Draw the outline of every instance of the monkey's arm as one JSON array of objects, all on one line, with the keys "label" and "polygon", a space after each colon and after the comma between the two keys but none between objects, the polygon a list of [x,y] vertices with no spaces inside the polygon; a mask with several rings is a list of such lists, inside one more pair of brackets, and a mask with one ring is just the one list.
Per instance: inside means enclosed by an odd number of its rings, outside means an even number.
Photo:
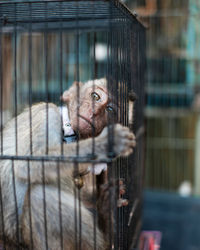
[{"label": "monkey's arm", "polygon": [[[4,145],[4,154],[16,154],[15,136],[17,136],[17,151],[18,155],[25,156],[29,155],[38,156],[48,155],[53,156],[61,156],[62,129],[61,120],[59,109],[53,104],[48,104],[42,103],[33,106],[31,110],[26,110],[17,117],[17,123],[18,125],[17,134],[15,134],[15,120],[12,120],[6,127],[4,131],[4,138],[6,138]],[[49,182],[55,182],[57,178],[58,163],[51,161],[42,162],[40,161],[30,161],[29,166],[26,161],[16,161],[15,166],[15,173],[17,177],[26,181],[28,180],[28,175],[30,172],[30,178],[32,183],[41,183],[42,181]],[[114,143],[113,148],[116,155],[126,155],[131,153],[132,149],[135,145],[135,137],[129,130],[129,129],[118,124],[114,129]],[[98,160],[104,160],[107,156],[108,128],[104,128],[101,134],[95,138],[94,149],[95,154]],[[93,139],[91,138],[79,142],[79,156],[84,157],[93,152]],[[70,178],[73,174],[73,164],[67,163],[62,163],[60,166],[60,171],[61,178]],[[76,142],[71,144],[64,144],[63,147],[64,156],[68,157],[77,157],[77,146]],[[80,171],[87,171],[88,165],[86,164],[80,164]],[[45,174],[45,179],[43,179],[43,174]]]},{"label": "monkey's arm", "polygon": [[[93,139],[91,138],[84,140],[80,141],[79,144],[79,156],[84,156],[91,155],[93,151],[93,146],[94,148],[94,154],[97,160],[104,160],[107,158],[108,150],[108,144],[109,128],[107,127],[105,128],[104,128],[100,135],[95,138],[93,144]],[[133,147],[135,147],[136,143],[134,134],[129,130],[130,129],[119,124],[115,124],[113,128],[113,151],[116,156],[124,155],[123,156],[129,155],[133,150]],[[64,153],[67,157],[68,156],[76,155],[77,146],[75,142],[71,144],[65,144],[64,147]]]}]

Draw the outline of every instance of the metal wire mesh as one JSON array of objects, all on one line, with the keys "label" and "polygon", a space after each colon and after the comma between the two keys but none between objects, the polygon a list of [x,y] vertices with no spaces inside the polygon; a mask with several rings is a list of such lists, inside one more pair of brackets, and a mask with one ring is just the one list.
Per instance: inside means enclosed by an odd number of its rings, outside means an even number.
[{"label": "metal wire mesh", "polygon": [[[126,188],[126,192],[122,197],[129,200],[129,205],[121,208],[117,207],[118,194],[113,197],[109,190],[110,208],[108,212],[109,228],[107,235],[109,249],[131,249],[136,246],[141,220],[140,216],[142,200],[144,148],[143,141],[144,74],[145,64],[145,41],[144,28],[122,3],[116,1],[0,1],[0,66],[1,100],[0,107],[1,129],[0,135],[1,141],[0,165],[1,169],[0,207],[1,215],[1,227],[0,232],[3,248],[19,249],[23,248],[34,249],[53,249],[52,241],[53,235],[50,230],[50,221],[53,220],[58,227],[56,237],[60,239],[59,249],[99,249],[98,237],[100,218],[97,210],[98,191],[103,184],[122,178]],[[52,140],[51,119],[52,101],[59,106],[63,106],[63,102],[60,98],[65,90],[69,88],[72,82],[86,82],[93,78],[93,89],[95,89],[94,79],[106,79],[108,92],[112,94],[114,100],[120,108],[117,114],[117,121],[133,130],[137,139],[137,146],[130,157],[120,157],[116,162],[112,159],[115,154],[113,147],[114,136],[113,117],[108,116],[109,130],[107,156],[100,160],[96,159],[95,145],[96,141],[94,124],[92,135],[92,152],[88,155],[81,155],[81,141],[77,140],[76,145],[75,155],[65,155],[63,139],[59,141],[59,154],[54,154]],[[93,199],[93,208],[90,217],[93,221],[92,226],[92,247],[84,243],[85,232],[84,217],[85,206],[82,201],[83,191],[75,185],[63,187],[62,165],[73,162],[73,171],[77,173],[81,167],[81,163],[87,163],[93,170],[96,164],[107,163],[107,171],[98,175],[92,174],[92,180],[87,188],[92,189]],[[40,139],[37,145],[34,132],[35,118],[39,111],[34,111],[33,106],[37,101],[44,102],[44,133],[40,135]],[[52,184],[48,177],[49,166],[53,166],[56,183]],[[69,199],[71,211],[63,201],[68,192],[74,197],[73,201]],[[36,164],[41,183],[34,182],[33,168]],[[25,166],[24,180],[21,182],[17,173],[21,166]],[[6,125],[7,117],[14,117],[13,126],[8,133],[9,125]],[[78,100],[77,117],[80,109],[80,88],[77,86],[76,93]],[[133,92],[137,94],[137,99],[132,107],[130,99]],[[23,219],[25,216],[29,222],[26,236]],[[62,131],[62,115],[58,120],[58,131]],[[66,226],[72,229],[74,235],[66,235]],[[19,115],[26,106],[26,120]],[[10,194],[6,192],[10,180],[12,189]],[[41,213],[41,227],[35,223]],[[55,214],[51,210],[51,202],[56,207]],[[28,133],[28,143],[21,137]],[[12,132],[10,147],[7,137]],[[114,188],[119,192],[119,187],[115,183]],[[35,196],[41,196],[41,200],[35,200]],[[42,148],[41,152],[37,152],[37,147]],[[77,118],[78,129],[80,120]],[[130,119],[134,115],[134,122]],[[5,165],[7,169],[4,177]],[[96,106],[93,102],[93,111]],[[5,179],[10,176],[9,182]],[[68,216],[73,218],[67,221]],[[72,180],[77,178],[70,176]],[[71,237],[71,241],[65,240]]]}]

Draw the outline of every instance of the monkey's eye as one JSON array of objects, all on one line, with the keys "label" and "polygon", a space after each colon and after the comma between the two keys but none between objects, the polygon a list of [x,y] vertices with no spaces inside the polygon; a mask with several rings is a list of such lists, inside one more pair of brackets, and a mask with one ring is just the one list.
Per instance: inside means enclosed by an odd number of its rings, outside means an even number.
[{"label": "monkey's eye", "polygon": [[94,101],[99,101],[100,100],[100,96],[95,92],[93,92],[92,91],[91,96]]},{"label": "monkey's eye", "polygon": [[114,109],[110,106],[107,106],[106,109],[106,111],[110,113],[114,113]]}]

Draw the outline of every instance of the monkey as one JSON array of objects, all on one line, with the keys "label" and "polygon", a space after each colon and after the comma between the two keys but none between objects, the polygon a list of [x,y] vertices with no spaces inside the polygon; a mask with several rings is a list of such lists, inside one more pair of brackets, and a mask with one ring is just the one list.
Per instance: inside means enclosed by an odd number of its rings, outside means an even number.
[{"label": "monkey", "polygon": [[[104,232],[104,236],[107,236],[107,240],[109,240],[110,234],[110,220],[107,220],[109,213],[112,216],[110,212],[110,195],[117,198],[118,196],[117,205],[119,207],[128,205],[128,200],[122,198],[122,194],[124,194],[125,190],[125,186],[121,180],[110,180],[109,183],[106,176],[107,174],[107,164],[103,163],[99,164],[95,164],[95,166],[90,166],[91,170],[92,170],[90,174],[84,175],[85,182],[82,194],[83,194],[82,200],[87,207],[94,209],[92,202],[93,198],[91,194],[95,188],[95,193],[97,197],[97,206],[99,223],[103,232]],[[128,96],[129,116],[128,114],[129,120],[129,126],[132,126],[134,118],[133,115],[133,107],[135,102],[137,98],[136,94],[133,92],[129,92]],[[62,100],[68,104],[69,100],[71,100],[76,91],[76,88],[73,88],[77,85],[82,85],[82,83],[78,82],[80,83],[75,83],[74,82],[75,86],[73,86],[63,94]],[[116,97],[114,98],[110,97],[110,100],[112,100],[107,107],[108,111],[112,112],[114,121],[117,122],[117,105],[120,102],[116,103]],[[102,85],[107,91],[107,83],[105,79],[98,79],[100,80],[95,80],[95,84],[100,84],[102,89]],[[87,83],[92,87],[94,82],[91,81]],[[93,177],[94,174],[98,175],[97,179]],[[102,199],[105,202],[102,205]],[[117,91],[122,91],[121,88]],[[89,135],[88,130],[86,135]],[[73,105],[74,108],[77,105]],[[105,124],[100,127],[104,127]],[[81,185],[83,182],[81,179]],[[112,222],[112,228],[114,225]],[[119,188],[116,187],[119,185]],[[112,205],[117,203],[113,203]]]},{"label": "monkey", "polygon": [[[81,247],[83,250],[88,249],[94,249],[94,238],[93,240],[94,227],[91,213],[88,210],[82,203],[80,207],[81,213],[81,218],[77,214],[77,221],[80,220],[82,229],[80,233],[76,228],[75,215],[75,202],[79,199],[73,195],[76,188],[74,181],[74,172],[84,173],[88,171],[88,163],[79,163],[75,172],[74,163],[69,161],[62,161],[48,160],[48,157],[83,157],[91,155],[94,149],[96,160],[101,161],[107,159],[108,137],[110,130],[108,123],[108,113],[115,119],[117,105],[113,100],[112,94],[108,92],[105,81],[101,80],[94,80],[83,84],[76,81],[70,89],[63,94],[63,100],[68,104],[69,115],[72,128],[79,135],[78,149],[77,153],[77,144],[73,142],[69,144],[62,144],[62,122],[59,107],[52,103],[41,103],[33,105],[30,109],[26,109],[20,114],[7,123],[3,130],[3,144],[1,144],[1,149],[2,155],[6,157],[0,161],[0,171],[1,205],[0,203],[1,219],[0,236],[9,239],[5,249],[19,249],[19,245],[25,249],[33,248],[38,250],[49,249],[55,250],[59,249],[70,250],[76,249],[76,239],[81,238]],[[113,143],[112,147],[116,157],[129,155],[133,150],[136,144],[135,136],[128,128],[118,124],[112,125],[113,135]],[[100,250],[107,249],[107,243],[101,230],[97,227],[96,232],[96,249]],[[60,180],[60,193],[58,186],[58,180]],[[17,159],[11,157],[15,155],[20,157]],[[79,89],[79,94],[77,97],[77,85]],[[27,161],[27,155],[32,157]],[[95,136],[95,139],[90,137]],[[77,114],[77,107],[79,111]]]},{"label": "monkey", "polygon": [[[67,103],[69,106],[69,101],[73,99],[73,96],[78,93],[76,93],[77,90],[76,85],[82,86],[83,84],[79,82],[75,82],[69,90],[65,91],[62,97],[63,102]],[[129,116],[128,114],[129,120],[129,125],[132,125],[133,121],[133,107],[134,103],[137,98],[135,93],[133,92],[129,92],[128,96],[129,102],[128,100],[129,110]],[[116,98],[112,98],[110,97],[111,102],[107,105],[106,110],[111,113],[113,113],[112,116],[115,122],[117,121],[118,103],[116,103]],[[91,168],[97,176],[98,175],[102,173],[100,172],[104,172],[107,168],[107,164],[96,164],[94,170]],[[84,177],[86,179],[86,183],[85,188],[89,188],[91,193],[94,188],[93,177],[88,175]],[[107,89],[107,82],[104,77],[101,79],[95,80],[95,84],[97,85],[97,84],[101,85],[101,88]],[[127,200],[119,199],[118,202],[119,206],[122,206],[123,204],[127,204]],[[102,120],[102,117],[101,120],[105,122],[99,127],[104,127],[107,122],[108,121],[104,121],[105,117],[104,115]],[[89,81],[86,86],[90,85],[90,88],[93,88],[93,81]],[[87,131],[86,136],[91,136],[92,131],[85,130],[83,131]],[[121,184],[120,186],[122,190],[121,190],[123,193],[123,185]],[[77,106],[72,103],[72,107],[76,107]],[[97,128],[98,123],[94,126]],[[101,99],[102,99],[106,97],[102,97],[101,95]],[[75,113],[75,108],[73,113],[74,115]],[[84,108],[84,105],[80,107]],[[97,95],[98,91],[102,90],[98,90],[96,94]],[[92,120],[89,122],[92,123]],[[90,105],[91,107],[92,109],[92,105]],[[88,110],[87,108],[84,110]],[[76,121],[76,117],[74,120]],[[104,184],[106,183],[102,183],[100,184]],[[86,115],[88,118],[89,116]],[[72,108],[69,109],[72,110]]]}]

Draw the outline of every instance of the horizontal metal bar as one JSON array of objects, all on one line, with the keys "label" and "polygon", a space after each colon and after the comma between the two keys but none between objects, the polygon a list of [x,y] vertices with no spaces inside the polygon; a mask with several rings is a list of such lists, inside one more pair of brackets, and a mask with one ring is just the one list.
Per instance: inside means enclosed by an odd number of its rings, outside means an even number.
[{"label": "horizontal metal bar", "polygon": [[[76,22],[72,22],[62,23],[62,28],[63,32],[68,32],[73,33],[78,31],[76,30],[79,30],[85,32],[94,32],[94,28],[96,32],[97,31],[105,31],[110,30],[109,25],[109,21],[102,20],[102,22],[98,22],[92,23],[92,19],[91,21],[86,21],[82,22],[77,26]],[[59,30],[60,26],[58,22],[57,23],[55,22],[56,23],[51,23],[51,26],[48,22],[48,29],[45,24],[45,23],[32,24],[31,29],[32,33],[37,32],[56,32],[54,33],[59,32]],[[26,32],[31,28],[28,27],[30,27],[28,23],[24,23],[16,26],[18,27],[16,29],[13,23],[13,25],[9,25],[2,27],[0,25],[0,32],[5,33],[13,33],[15,29],[16,30],[21,33]],[[112,30],[115,30],[124,28],[124,23],[122,26],[118,23],[112,23]]]},{"label": "horizontal metal bar", "polygon": [[30,161],[48,161],[63,162],[82,163],[110,163],[114,160],[110,158],[107,158],[99,160],[95,159],[95,155],[88,155],[84,157],[76,156],[69,157],[61,156],[52,156],[48,155],[38,156],[30,155],[26,156],[12,155],[0,155],[0,160],[16,160],[23,161],[21,160]]},{"label": "horizontal metal bar", "polygon": [[[83,1],[78,6],[77,1],[63,2],[58,2],[49,2],[46,4],[43,2],[34,2],[32,5],[31,2],[25,3],[20,2],[18,3],[14,2],[10,3],[0,3],[1,8],[0,9],[0,14],[1,18],[4,22],[4,24],[11,21],[20,22],[18,21],[26,22],[28,18],[33,22],[37,22],[41,17],[43,22],[46,18],[46,20],[51,21],[52,18],[61,20],[65,19],[78,18],[78,22],[81,19],[85,19],[92,18],[94,21],[99,18],[112,19],[118,20],[122,18],[124,19],[129,19],[129,22],[133,20],[128,16],[116,6],[112,4],[111,6],[103,1],[94,2],[88,6],[87,2]],[[110,9],[112,9],[112,14],[110,14]]]},{"label": "horizontal metal bar", "polygon": [[[0,1],[0,4],[11,4],[15,3],[20,4],[18,3],[22,4],[20,3],[24,4],[22,3],[26,4],[35,3],[43,3],[41,2],[52,3],[59,2],[62,0],[29,0],[31,1],[25,0],[13,0],[15,1],[11,0],[10,1],[8,0],[4,1],[6,0],[2,1]],[[86,2],[86,0],[78,0],[79,1],[73,0],[65,0],[62,2],[77,2],[75,3],[82,2]],[[95,2],[107,2],[110,0],[95,0]],[[94,2],[94,0],[87,0],[89,2]]]},{"label": "horizontal metal bar", "polygon": [[[7,21],[6,25],[8,24],[12,24],[17,23],[15,24],[22,23],[44,23],[57,22],[61,20],[58,18],[53,18],[39,19],[32,21],[34,20],[30,20],[30,18],[22,20],[17,20]],[[104,16],[98,16],[100,17],[95,17],[95,19],[94,21],[94,17],[86,17],[88,18],[80,17],[78,20],[78,22],[85,21],[91,21],[91,19],[94,23],[100,21],[98,20],[103,21],[101,20],[106,21],[104,20],[115,22],[113,21],[118,22],[123,21],[123,24],[125,24],[124,18],[123,20],[122,17],[115,20],[116,19],[111,20],[108,18],[102,17]],[[66,22],[77,21],[75,17],[69,17],[67,18],[63,17],[61,23]]]}]

